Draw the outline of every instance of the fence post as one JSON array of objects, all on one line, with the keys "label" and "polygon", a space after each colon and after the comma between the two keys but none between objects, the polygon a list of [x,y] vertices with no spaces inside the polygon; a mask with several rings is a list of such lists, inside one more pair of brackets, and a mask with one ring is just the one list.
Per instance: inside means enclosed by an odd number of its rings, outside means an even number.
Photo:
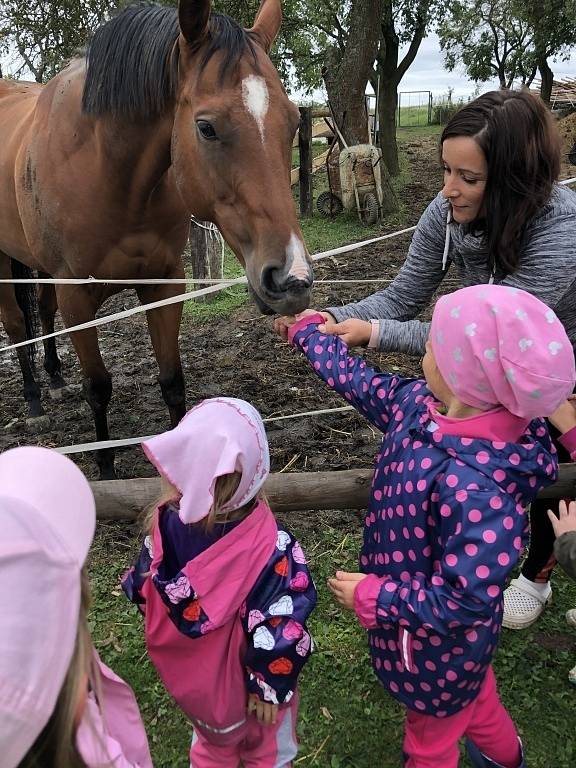
[{"label": "fence post", "polygon": [[309,107],[300,107],[299,146],[299,153],[300,171],[299,182],[300,204],[300,212],[302,216],[312,216],[312,199],[313,195],[312,188],[312,109]]}]

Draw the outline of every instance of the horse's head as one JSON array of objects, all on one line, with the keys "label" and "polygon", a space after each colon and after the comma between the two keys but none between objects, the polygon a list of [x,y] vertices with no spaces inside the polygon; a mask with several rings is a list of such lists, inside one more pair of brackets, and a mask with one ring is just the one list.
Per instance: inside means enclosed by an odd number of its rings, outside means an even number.
[{"label": "horse's head", "polygon": [[313,274],[295,211],[290,184],[292,142],[299,123],[299,111],[288,98],[277,73],[267,54],[281,24],[280,0],[263,0],[253,27],[244,31],[228,18],[210,13],[211,0],[180,0],[179,78],[172,144],[172,160],[176,181],[183,199],[192,212],[200,218],[215,222],[240,261],[244,264],[251,288],[262,311],[289,314],[301,311],[309,305]]}]

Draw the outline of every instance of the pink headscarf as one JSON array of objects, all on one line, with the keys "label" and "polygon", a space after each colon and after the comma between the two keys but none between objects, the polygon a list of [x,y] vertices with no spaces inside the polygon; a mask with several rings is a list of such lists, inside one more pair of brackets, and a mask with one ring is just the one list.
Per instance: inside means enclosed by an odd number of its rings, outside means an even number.
[{"label": "pink headscarf", "polygon": [[440,298],[435,306],[431,326],[430,341],[439,371],[451,390],[463,403],[484,410],[501,405],[516,416],[528,419],[550,415],[573,391],[576,375],[573,349],[564,328],[552,310],[537,298],[522,290],[498,285],[478,285],[465,288]]},{"label": "pink headscarf", "polygon": [[16,768],[42,732],[53,712],[73,655],[78,626],[81,586],[80,576],[94,533],[96,520],[94,499],[88,482],[78,467],[66,457],[48,449],[36,447],[20,447],[0,454],[0,762],[3,768]]},{"label": "pink headscarf", "polygon": [[258,412],[248,402],[239,399],[222,397],[205,400],[190,410],[174,429],[147,440],[142,446],[147,457],[162,475],[180,491],[179,516],[183,523],[196,523],[208,515],[213,504],[215,483],[218,477],[238,471],[242,475],[239,486],[230,501],[223,507],[222,511],[231,511],[239,508],[255,497],[267,478],[270,468],[267,438],[262,420]]}]

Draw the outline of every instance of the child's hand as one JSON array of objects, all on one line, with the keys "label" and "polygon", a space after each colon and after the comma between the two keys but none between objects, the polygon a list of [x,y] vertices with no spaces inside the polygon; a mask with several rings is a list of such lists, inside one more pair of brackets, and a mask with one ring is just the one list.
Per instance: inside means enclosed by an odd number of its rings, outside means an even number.
[{"label": "child's hand", "polygon": [[341,571],[337,571],[335,577],[328,579],[328,586],[340,604],[348,609],[353,610],[354,606],[354,594],[357,584],[361,581],[366,578],[366,574],[360,573],[352,573]]},{"label": "child's hand", "polygon": [[283,340],[287,340],[287,336],[289,328],[303,317],[316,314],[319,314],[323,316],[325,321],[334,323],[334,320],[330,314],[325,312],[321,312],[311,309],[307,309],[294,316],[283,316],[279,317],[274,320],[274,330],[281,336]]},{"label": "child's hand", "polygon": [[547,514],[552,524],[555,535],[558,539],[562,534],[569,532],[576,532],[576,502],[572,501],[568,504],[562,499],[559,506],[559,516],[558,518],[552,510],[548,510]]},{"label": "child's hand", "polygon": [[[347,319],[340,323],[336,323],[332,317],[328,315],[325,325],[318,325],[318,330],[329,335],[338,335],[349,347],[360,346],[365,346],[369,343],[372,331],[372,324],[368,321],[357,319]],[[321,313],[326,316],[328,313]]]},{"label": "child's hand", "polygon": [[248,715],[254,713],[258,721],[267,725],[277,724],[278,705],[262,701],[257,694],[250,694],[248,700],[247,711]]}]

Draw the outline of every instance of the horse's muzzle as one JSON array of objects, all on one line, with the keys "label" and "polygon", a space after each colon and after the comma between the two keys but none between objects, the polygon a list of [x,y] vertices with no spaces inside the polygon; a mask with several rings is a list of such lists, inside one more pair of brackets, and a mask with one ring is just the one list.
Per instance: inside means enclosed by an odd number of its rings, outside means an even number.
[{"label": "horse's muzzle", "polygon": [[313,271],[309,268],[308,274],[303,276],[285,275],[282,269],[267,267],[261,272],[261,290],[257,292],[261,301],[274,313],[289,315],[298,313],[309,307],[313,280]]}]

